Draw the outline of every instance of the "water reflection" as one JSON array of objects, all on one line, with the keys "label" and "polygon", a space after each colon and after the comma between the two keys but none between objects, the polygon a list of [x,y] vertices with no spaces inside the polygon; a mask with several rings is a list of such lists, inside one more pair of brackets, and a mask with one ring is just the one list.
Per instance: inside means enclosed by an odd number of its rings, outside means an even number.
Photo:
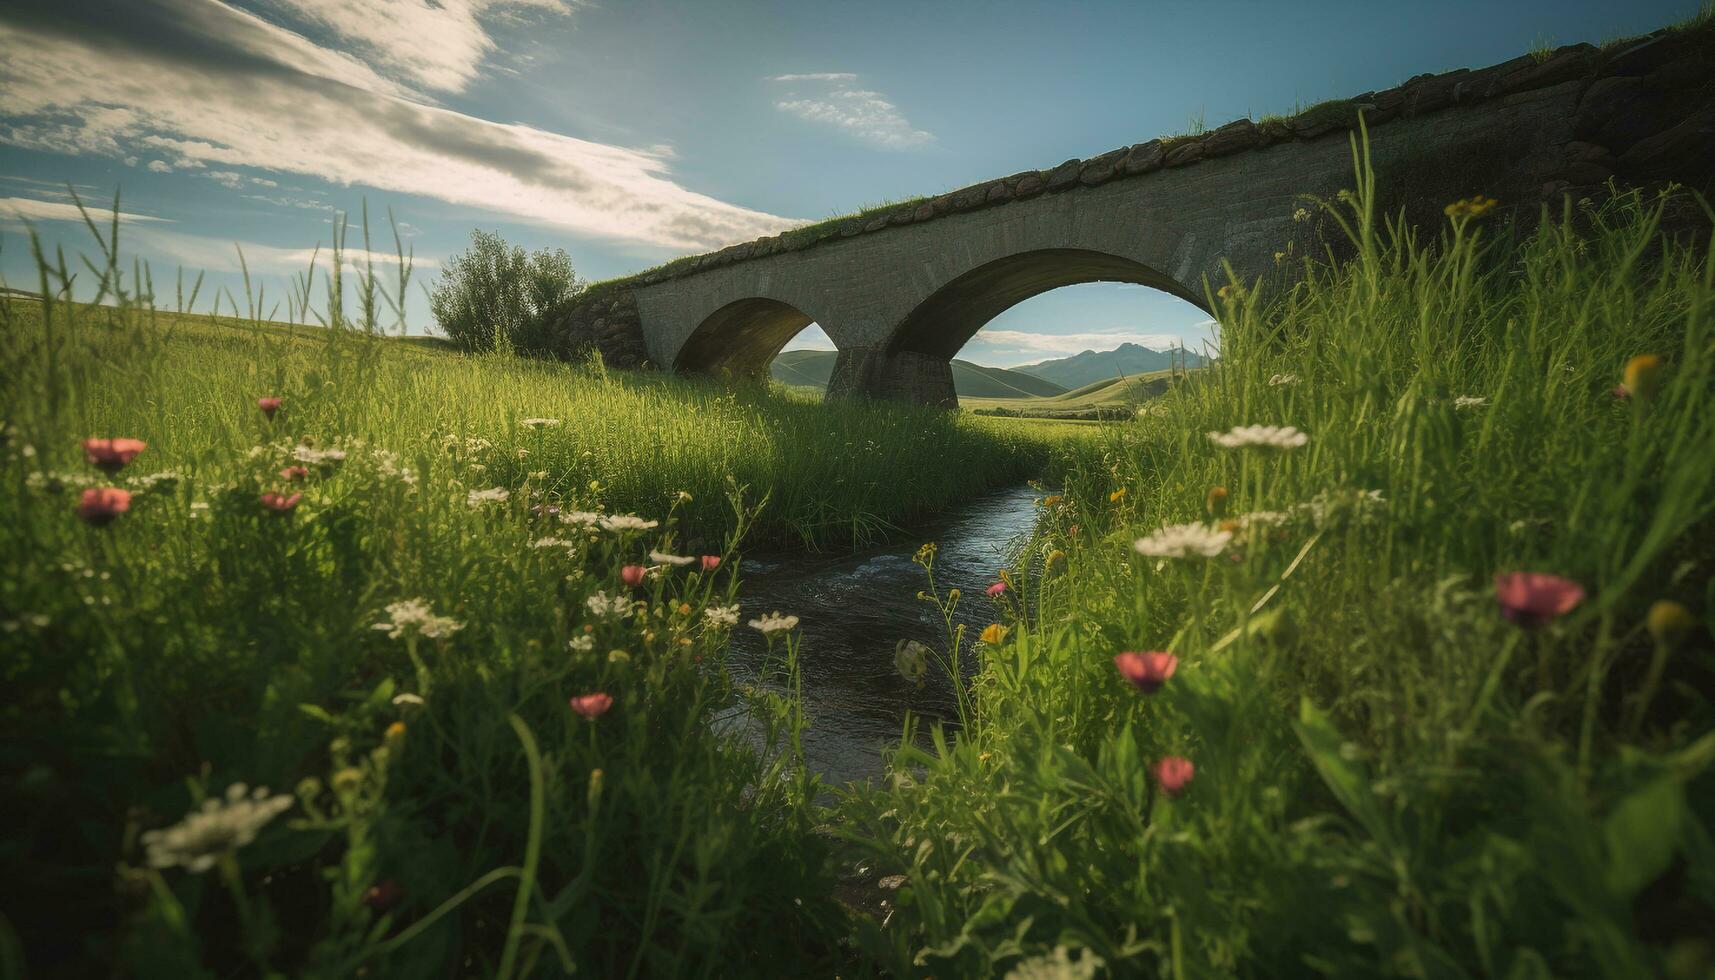
[{"label": "water reflection", "polygon": [[[940,651],[946,647],[945,627],[935,606],[915,598],[927,581],[911,557],[923,541],[937,542],[936,585],[942,592],[955,587],[963,592],[958,618],[967,624],[967,652],[983,626],[997,618],[996,603],[982,593],[1033,529],[1035,490],[1021,486],[986,494],[944,515],[938,522],[895,544],[844,556],[765,556],[745,561],[741,569],[743,621],[777,609],[800,616],[803,698],[812,725],[805,737],[806,761],[831,785],[864,780],[881,773],[880,749],[898,738],[905,713],[957,720],[950,684],[933,669],[922,689],[897,674],[893,662],[896,642],[915,638]],[[753,680],[763,660],[765,644],[755,631],[739,626],[732,647],[734,676],[741,680]]]}]

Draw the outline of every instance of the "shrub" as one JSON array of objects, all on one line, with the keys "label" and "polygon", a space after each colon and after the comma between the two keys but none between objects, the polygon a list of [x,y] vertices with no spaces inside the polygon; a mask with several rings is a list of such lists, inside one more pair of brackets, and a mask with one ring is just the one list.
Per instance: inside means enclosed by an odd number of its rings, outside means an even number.
[{"label": "shrub", "polygon": [[508,245],[500,235],[477,230],[472,233],[471,249],[449,260],[439,283],[430,296],[431,309],[442,331],[463,349],[476,351],[511,350],[528,353],[546,353],[552,348],[549,339],[552,314],[566,301],[580,293],[585,284],[576,275],[566,251],[543,249],[527,254],[522,247]]}]

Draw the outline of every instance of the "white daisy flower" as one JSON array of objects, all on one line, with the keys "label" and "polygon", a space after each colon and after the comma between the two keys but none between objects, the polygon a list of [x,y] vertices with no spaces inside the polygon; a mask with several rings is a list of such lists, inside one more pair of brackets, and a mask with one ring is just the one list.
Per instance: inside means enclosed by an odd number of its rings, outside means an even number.
[{"label": "white daisy flower", "polygon": [[1160,558],[1211,558],[1220,555],[1230,542],[1231,532],[1212,529],[1200,523],[1165,526],[1147,537],[1137,539],[1133,546],[1141,555]]},{"label": "white daisy flower", "polygon": [[145,832],[139,838],[146,849],[149,866],[161,869],[180,865],[194,873],[206,872],[221,858],[254,841],[263,826],[293,806],[293,797],[286,795],[270,796],[266,787],[259,787],[252,793],[243,782],[229,786],[224,799],[210,798],[172,827]]},{"label": "white daisy flower", "polygon": [[558,515],[559,519],[563,524],[587,527],[593,527],[599,524],[601,520],[601,515],[593,512],[575,511],[563,511]]},{"label": "white daisy flower", "polygon": [[653,550],[648,553],[651,561],[658,564],[680,566],[689,565],[698,559],[690,556],[680,556]]},{"label": "white daisy flower", "polygon": [[510,490],[502,487],[496,487],[484,490],[474,490],[469,492],[467,496],[467,504],[471,507],[479,507],[486,503],[506,501],[510,496]]},{"label": "white daisy flower", "polygon": [[293,448],[291,455],[292,459],[302,464],[323,467],[332,467],[344,462],[348,455],[345,451],[337,449],[319,449],[309,446],[300,445]]},{"label": "white daisy flower", "polygon": [[796,628],[799,622],[799,617],[792,615],[784,615],[777,611],[768,615],[749,621],[748,626],[766,635],[789,630]]},{"label": "white daisy flower", "polygon": [[633,515],[613,515],[600,519],[600,525],[606,530],[613,532],[640,531],[655,528],[659,522],[655,520],[646,520]]},{"label": "white daisy flower", "polygon": [[1293,426],[1237,426],[1225,433],[1209,432],[1207,437],[1217,445],[1228,449],[1258,448],[1282,451],[1302,447],[1308,442],[1308,436]]},{"label": "white daisy flower", "polygon": [[571,651],[575,653],[589,653],[593,648],[595,640],[593,634],[584,634],[573,638],[568,642],[568,646]]},{"label": "white daisy flower", "polygon": [[426,600],[415,598],[390,604],[385,608],[390,620],[373,624],[372,629],[388,631],[389,638],[395,639],[418,636],[434,640],[440,640],[463,628],[463,624],[448,617],[436,615]]},{"label": "white daisy flower", "polygon": [[710,628],[721,629],[734,627],[738,622],[740,610],[737,604],[725,606],[710,606],[704,610],[704,617],[706,625]]}]

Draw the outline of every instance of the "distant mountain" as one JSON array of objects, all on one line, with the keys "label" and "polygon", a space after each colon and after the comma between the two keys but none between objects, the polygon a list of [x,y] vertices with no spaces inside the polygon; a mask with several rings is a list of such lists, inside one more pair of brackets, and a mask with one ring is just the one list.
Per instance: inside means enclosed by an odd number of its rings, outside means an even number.
[{"label": "distant mountain", "polygon": [[1200,355],[1185,350],[1157,351],[1132,343],[1125,343],[1110,351],[1086,350],[1073,356],[1015,367],[1012,372],[1031,375],[1073,390],[1098,381],[1165,370],[1178,364],[1185,367],[1199,367],[1206,363]]},{"label": "distant mountain", "polygon": [[[987,367],[956,359],[951,362],[955,390],[960,397],[1008,398],[1050,397],[1067,391],[1066,387],[1046,379],[1006,369]],[[825,388],[832,373],[837,355],[831,351],[799,350],[780,353],[771,364],[772,376],[784,384]]]}]

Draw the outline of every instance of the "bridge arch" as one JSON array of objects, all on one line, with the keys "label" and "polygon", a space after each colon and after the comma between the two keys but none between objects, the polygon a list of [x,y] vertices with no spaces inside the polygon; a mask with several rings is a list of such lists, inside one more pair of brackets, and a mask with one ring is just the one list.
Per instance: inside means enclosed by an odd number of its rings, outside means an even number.
[{"label": "bridge arch", "polygon": [[709,314],[695,327],[679,350],[672,366],[674,372],[739,376],[765,376],[772,360],[791,339],[815,320],[791,303],[767,297],[751,297],[728,303]]},{"label": "bridge arch", "polygon": [[951,359],[986,324],[1011,307],[1030,298],[1061,287],[1096,282],[1121,282],[1141,285],[1160,290],[1208,311],[1201,291],[1135,259],[1100,250],[1084,248],[1042,248],[1019,252],[981,264],[941,285],[919,303],[899,322],[888,343],[889,354],[905,353]]}]

